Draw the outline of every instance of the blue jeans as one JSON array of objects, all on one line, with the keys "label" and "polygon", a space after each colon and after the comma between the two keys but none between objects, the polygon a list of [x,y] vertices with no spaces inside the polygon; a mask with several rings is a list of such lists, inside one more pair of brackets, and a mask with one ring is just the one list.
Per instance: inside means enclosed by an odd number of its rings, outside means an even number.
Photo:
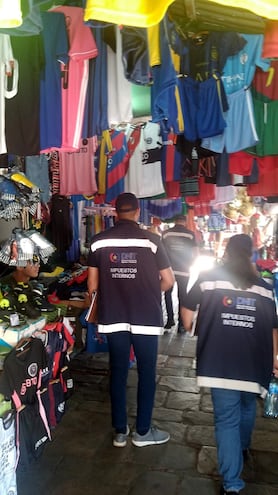
[{"label": "blue jeans", "polygon": [[126,389],[129,366],[130,348],[133,345],[137,363],[138,382],[137,389],[137,407],[136,430],[140,435],[144,434],[150,429],[156,386],[156,367],[158,344],[158,336],[148,335],[131,334],[130,332],[123,331],[106,334],[109,348],[110,366],[110,390],[112,421],[112,425],[118,433],[125,433],[127,424]]},{"label": "blue jeans", "polygon": [[256,417],[256,394],[234,390],[212,388],[211,392],[214,410],[215,433],[217,446],[219,472],[223,479],[223,485],[226,490],[231,491],[240,491],[245,485],[244,481],[240,478],[243,466],[243,458],[242,451],[250,447],[252,432],[253,431]]}]

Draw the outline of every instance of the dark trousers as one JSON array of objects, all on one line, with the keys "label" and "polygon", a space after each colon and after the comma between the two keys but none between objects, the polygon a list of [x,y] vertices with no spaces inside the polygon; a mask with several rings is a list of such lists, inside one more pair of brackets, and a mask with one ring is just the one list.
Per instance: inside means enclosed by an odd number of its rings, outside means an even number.
[{"label": "dark trousers", "polygon": [[126,391],[129,366],[130,348],[132,344],[133,346],[137,364],[138,381],[137,388],[137,407],[136,430],[140,435],[146,434],[151,425],[152,414],[156,387],[156,367],[158,344],[158,336],[133,334],[125,331],[106,334],[109,346],[110,368],[110,390],[112,421],[112,425],[118,433],[125,433],[128,422],[127,417]]},{"label": "dark trousers", "polygon": [[185,300],[184,294],[186,294],[187,286],[189,277],[187,276],[175,275],[176,280],[177,284],[178,292],[179,310],[178,327],[179,328],[183,328],[183,323],[182,321],[180,307],[181,309],[180,300]]},{"label": "dark trousers", "polygon": [[165,303],[167,315],[167,322],[173,322],[174,320],[173,304],[172,299],[172,294],[173,288],[170,289],[164,293],[165,299]]}]

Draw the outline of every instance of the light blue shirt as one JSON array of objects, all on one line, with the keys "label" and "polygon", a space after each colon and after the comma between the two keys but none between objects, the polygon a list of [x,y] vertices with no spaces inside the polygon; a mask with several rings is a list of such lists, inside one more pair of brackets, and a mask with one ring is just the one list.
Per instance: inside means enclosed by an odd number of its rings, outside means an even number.
[{"label": "light blue shirt", "polygon": [[255,72],[257,66],[261,68],[263,71],[267,71],[270,65],[270,60],[262,57],[262,50],[264,38],[263,34],[240,34],[247,42],[243,49],[235,55],[228,57],[224,66],[222,75],[222,79],[226,93],[231,94],[243,88],[249,87],[252,82]]}]

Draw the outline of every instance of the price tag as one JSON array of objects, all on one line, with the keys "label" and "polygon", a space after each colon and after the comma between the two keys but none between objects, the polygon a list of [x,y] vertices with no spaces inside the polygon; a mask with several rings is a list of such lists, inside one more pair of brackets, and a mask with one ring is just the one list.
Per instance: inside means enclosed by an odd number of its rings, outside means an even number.
[{"label": "price tag", "polygon": [[20,325],[19,324],[19,317],[18,313],[14,313],[10,315],[10,323],[12,327]]}]

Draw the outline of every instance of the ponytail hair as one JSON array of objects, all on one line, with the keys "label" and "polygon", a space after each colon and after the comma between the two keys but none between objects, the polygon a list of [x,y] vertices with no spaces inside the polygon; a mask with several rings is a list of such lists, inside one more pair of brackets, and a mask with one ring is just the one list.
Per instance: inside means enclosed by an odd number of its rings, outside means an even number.
[{"label": "ponytail hair", "polygon": [[251,261],[252,251],[252,240],[247,234],[240,234],[232,237],[229,240],[226,248],[224,262],[225,267],[229,273],[231,281],[235,287],[245,290],[251,287],[257,281],[257,275],[255,269]]}]

